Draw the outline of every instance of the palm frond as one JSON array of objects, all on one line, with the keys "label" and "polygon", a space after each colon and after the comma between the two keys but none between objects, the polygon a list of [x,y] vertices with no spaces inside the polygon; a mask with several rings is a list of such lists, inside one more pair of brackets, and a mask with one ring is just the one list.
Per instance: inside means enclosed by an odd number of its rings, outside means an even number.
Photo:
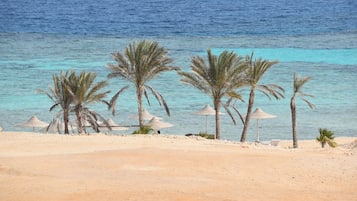
[{"label": "palm frond", "polygon": [[229,105],[223,104],[222,105],[223,107],[227,113],[230,117],[234,125],[236,125],[236,121],[233,115],[229,109]]},{"label": "palm frond", "polygon": [[233,104],[232,107],[238,115],[240,118],[243,125],[244,125],[245,118],[244,117],[239,111],[236,106],[236,104]]},{"label": "palm frond", "polygon": [[98,122],[102,122],[108,130],[112,130],[112,129],[108,122],[103,116],[96,112],[92,110],[89,110],[90,114],[93,116],[93,120],[95,120],[95,125],[98,129],[99,132],[100,130],[100,126]]},{"label": "palm frond", "polygon": [[99,114],[93,111],[92,111],[87,108],[83,108],[82,114],[83,116],[83,120],[84,120],[91,126],[94,131],[99,132],[100,132],[99,128],[98,117]]},{"label": "palm frond", "polygon": [[59,105],[61,104],[58,103],[56,103],[50,107],[49,111],[51,111]]},{"label": "palm frond", "polygon": [[107,101],[103,99],[103,100],[100,101],[103,102],[109,109],[110,105],[110,102]]},{"label": "palm frond", "polygon": [[144,86],[143,92],[149,106],[151,106],[151,105],[147,91],[145,87]]},{"label": "palm frond", "polygon": [[308,101],[307,99],[303,98],[302,99],[303,101],[308,104],[308,105],[311,109],[315,109],[315,105]]},{"label": "palm frond", "polygon": [[285,92],[283,88],[275,84],[268,84],[266,85],[257,85],[257,87],[256,89],[261,92],[271,100],[271,96],[278,100],[281,98],[284,98],[284,94],[283,93]]},{"label": "palm frond", "polygon": [[109,108],[107,109],[112,110],[112,115],[115,115],[115,107],[118,99],[122,92],[123,93],[127,88],[128,90],[129,86],[130,85],[125,86],[118,91],[112,98],[109,103]]},{"label": "palm frond", "polygon": [[309,97],[314,98],[314,95],[310,94],[303,93],[302,91],[298,92],[295,94],[300,97]]},{"label": "palm frond", "polygon": [[145,85],[145,87],[149,89],[152,93],[159,103],[160,105],[164,107],[166,112],[169,117],[170,115],[170,113],[169,108],[163,96],[157,91],[150,86],[149,85]]},{"label": "palm frond", "polygon": [[314,97],[313,95],[302,92],[302,88],[310,79],[311,81],[311,77],[300,77],[296,74],[298,73],[294,73],[293,78],[293,93],[294,91],[292,98],[295,98],[295,96],[299,96],[302,100],[308,104],[311,109],[313,109],[316,107],[313,104],[303,97]]},{"label": "palm frond", "polygon": [[109,95],[110,91],[105,91],[100,93],[94,94],[92,95],[87,97],[85,100],[84,104],[86,105],[98,102],[102,102],[102,101],[107,95],[108,93]]},{"label": "palm frond", "polygon": [[227,96],[234,99],[243,101],[244,103],[244,99],[242,95],[235,91],[228,91],[227,94]]},{"label": "palm frond", "polygon": [[86,96],[89,100],[89,102],[96,101],[99,99],[100,99],[104,98],[106,94],[110,93],[110,91],[109,90],[104,92],[99,93],[97,92],[101,90],[105,87],[108,86],[108,82],[106,81],[99,81],[101,82],[97,82],[94,86],[90,88],[86,95]]},{"label": "palm frond", "polygon": [[206,82],[206,80],[202,80],[200,76],[194,73],[190,73],[181,71],[177,73],[181,76],[181,82],[186,83],[184,84],[188,84],[192,86],[193,86],[204,93],[209,94],[211,90],[211,85]]},{"label": "palm frond", "polygon": [[336,142],[333,140],[328,139],[326,140],[329,146],[334,148],[338,146],[337,142]]}]

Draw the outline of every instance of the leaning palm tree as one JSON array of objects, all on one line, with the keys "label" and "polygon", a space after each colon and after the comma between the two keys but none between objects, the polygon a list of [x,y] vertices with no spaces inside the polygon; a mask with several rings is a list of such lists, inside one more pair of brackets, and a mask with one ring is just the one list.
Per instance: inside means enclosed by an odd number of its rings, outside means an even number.
[{"label": "leaning palm tree", "polygon": [[92,73],[82,72],[77,76],[73,70],[65,81],[65,84],[72,97],[72,105],[73,103],[72,109],[75,114],[77,119],[78,133],[81,134],[84,132],[85,123],[89,123],[95,131],[99,132],[98,119],[105,121],[103,117],[94,111],[90,110],[87,106],[91,104],[101,102],[105,103],[104,99],[110,91],[100,92],[102,89],[108,85],[107,81],[102,81],[95,83],[94,81],[96,77],[96,73]]},{"label": "leaning palm tree", "polygon": [[[245,68],[241,61],[243,59],[233,52],[223,51],[218,57],[212,54],[211,50],[207,50],[207,55],[208,63],[205,62],[204,58],[197,56],[193,57],[191,63],[191,68],[193,72],[184,72],[182,71],[178,73],[182,77],[181,81],[190,85],[211,96],[212,98],[215,111],[216,132],[215,137],[216,139],[220,139],[220,117],[219,113],[223,97],[231,98],[236,99],[242,99],[241,95],[235,91],[244,85],[242,74]],[[235,124],[235,122],[227,106],[228,105],[223,105],[227,112],[231,117]]]},{"label": "leaning palm tree", "polygon": [[[108,64],[107,66],[111,72],[108,76],[110,78],[118,77],[127,80],[133,84],[136,89],[136,93],[138,106],[139,126],[141,128],[144,126],[143,111],[144,110],[142,100],[144,95],[148,103],[150,105],[148,94],[150,91],[158,101],[165,109],[168,116],[171,115],[167,104],[163,96],[151,86],[146,84],[151,80],[160,74],[166,71],[177,70],[177,68],[168,65],[172,63],[172,59],[168,57],[168,51],[156,42],[147,41],[143,40],[138,43],[135,42],[129,45],[125,50],[123,54],[119,52],[113,53],[113,57],[117,64]],[[126,90],[130,86],[125,86],[118,91],[113,97],[110,102],[110,108],[114,116],[115,113],[115,106],[120,94]]]},{"label": "leaning palm tree", "polygon": [[313,104],[303,97],[313,97],[313,95],[303,93],[302,91],[302,87],[312,78],[310,77],[305,77],[299,78],[296,73],[294,73],[293,90],[293,94],[291,98],[290,104],[292,119],[292,128],[293,142],[293,146],[294,148],[298,148],[298,139],[297,135],[298,135],[297,131],[296,120],[296,103],[295,98],[297,97],[301,97],[302,100],[308,104],[311,109],[314,109],[315,107]]},{"label": "leaning palm tree", "polygon": [[69,120],[70,108],[72,101],[72,97],[66,87],[64,83],[64,81],[69,75],[68,71],[66,72],[62,72],[58,75],[54,74],[53,77],[53,87],[49,85],[49,91],[39,90],[38,91],[47,95],[54,103],[50,108],[49,110],[52,111],[59,106],[61,109],[57,115],[59,118],[59,116],[63,116],[64,128],[64,132],[65,134],[69,134],[68,125]]},{"label": "leaning palm tree", "polygon": [[265,73],[274,65],[278,63],[277,61],[264,60],[260,58],[253,60],[253,52],[251,55],[247,55],[245,59],[245,64],[247,65],[246,78],[247,85],[249,86],[250,90],[249,100],[247,110],[246,116],[244,122],[244,126],[242,132],[240,141],[243,142],[247,139],[246,138],[249,126],[250,120],[251,115],[254,104],[255,94],[256,90],[261,92],[266,95],[270,100],[272,96],[277,99],[284,98],[283,93],[284,93],[284,89],[278,85],[274,84],[268,84],[260,85],[259,82]]},{"label": "leaning palm tree", "polygon": [[324,129],[320,128],[319,131],[319,136],[317,137],[316,138],[317,141],[321,143],[321,147],[323,148],[325,147],[326,143],[330,146],[334,148],[338,146],[338,145],[334,140],[335,136],[334,138],[334,132],[331,131],[327,129]]}]

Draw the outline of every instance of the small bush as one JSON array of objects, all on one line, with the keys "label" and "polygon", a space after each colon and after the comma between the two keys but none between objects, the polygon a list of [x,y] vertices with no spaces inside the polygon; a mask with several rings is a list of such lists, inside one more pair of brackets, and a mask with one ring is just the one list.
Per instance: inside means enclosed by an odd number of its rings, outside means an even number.
[{"label": "small bush", "polygon": [[150,127],[148,126],[144,126],[142,127],[137,130],[133,131],[132,135],[133,134],[148,134],[154,130]]},{"label": "small bush", "polygon": [[331,131],[327,129],[324,129],[320,128],[319,130],[319,134],[320,134],[316,139],[317,141],[321,143],[321,147],[324,148],[326,143],[331,147],[335,148],[336,147],[339,145],[334,141],[334,133]]},{"label": "small bush", "polygon": [[200,133],[196,135],[207,139],[215,139],[215,135],[213,134],[209,134],[204,132],[200,132]]}]

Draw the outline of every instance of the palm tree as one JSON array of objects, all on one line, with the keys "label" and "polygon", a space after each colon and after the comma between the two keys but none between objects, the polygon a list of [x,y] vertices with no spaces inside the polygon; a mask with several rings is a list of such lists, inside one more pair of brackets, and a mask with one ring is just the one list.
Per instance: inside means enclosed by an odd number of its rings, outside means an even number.
[{"label": "palm tree", "polygon": [[264,60],[260,58],[253,60],[253,52],[251,55],[247,55],[245,59],[245,64],[247,65],[246,78],[247,85],[250,87],[250,92],[249,99],[246,116],[244,122],[244,126],[242,132],[240,141],[245,143],[247,133],[249,128],[250,118],[254,104],[255,94],[256,89],[266,95],[270,99],[270,95],[277,99],[284,98],[283,94],[285,89],[275,84],[268,84],[262,85],[258,84],[261,79],[266,72],[274,65],[278,63],[277,61]]},{"label": "palm tree", "polygon": [[77,119],[78,131],[79,135],[83,133],[84,127],[83,123],[88,123],[92,126],[95,131],[99,132],[98,118],[105,121],[103,117],[97,113],[89,109],[87,106],[94,103],[103,102],[104,104],[104,100],[103,100],[110,91],[100,92],[102,89],[108,85],[107,81],[102,81],[95,83],[94,81],[96,77],[96,73],[92,73],[82,72],[77,76],[73,70],[65,81],[65,84],[72,97],[72,101],[73,107],[72,109],[75,113]]},{"label": "palm tree", "polygon": [[[181,81],[190,85],[211,96],[212,98],[215,111],[216,131],[215,139],[220,139],[220,117],[219,112],[221,105],[222,98],[225,97],[236,99],[242,99],[241,95],[236,92],[236,88],[237,89],[243,86],[243,82],[242,73],[245,69],[245,67],[241,61],[243,59],[233,52],[223,51],[218,57],[212,54],[211,50],[207,49],[207,55],[208,63],[206,63],[202,57],[196,56],[192,58],[191,64],[191,68],[193,72],[184,72],[182,71],[178,73],[182,77]],[[227,106],[223,105],[226,110],[231,117],[234,123],[235,122],[233,117],[229,111]]]},{"label": "palm tree", "polygon": [[314,109],[315,107],[313,104],[303,97],[313,97],[313,95],[303,93],[302,90],[302,88],[306,82],[307,83],[311,78],[312,77],[307,77],[299,78],[295,72],[294,75],[293,80],[294,78],[293,85],[293,94],[291,98],[290,104],[292,119],[292,128],[293,142],[293,146],[294,148],[298,148],[298,142],[296,120],[296,107],[295,98],[297,97],[301,97],[302,100],[308,104],[311,109]]},{"label": "palm tree", "polygon": [[41,93],[43,93],[47,95],[54,103],[50,108],[49,110],[51,111],[58,107],[62,108],[61,109],[57,116],[63,116],[64,128],[64,132],[65,134],[69,134],[68,126],[70,110],[70,106],[72,102],[72,97],[67,89],[64,84],[64,80],[68,78],[69,75],[67,70],[67,72],[62,72],[58,75],[54,74],[53,77],[53,87],[49,85],[49,92],[47,92],[43,90],[37,90]]},{"label": "palm tree", "polygon": [[[166,49],[162,47],[156,42],[147,41],[143,40],[138,43],[134,42],[128,46],[123,54],[118,52],[112,54],[114,59],[118,64],[108,64],[107,66],[111,72],[108,76],[109,78],[118,77],[129,81],[135,86],[138,106],[139,124],[140,129],[144,126],[143,111],[143,105],[142,100],[144,95],[149,105],[150,105],[148,94],[148,91],[152,93],[159,103],[161,105],[165,108],[167,115],[170,116],[170,112],[167,104],[163,96],[151,86],[147,85],[148,82],[160,74],[166,71],[177,70],[177,68],[168,65],[172,63],[172,59],[168,57],[168,53]],[[113,97],[110,102],[110,107],[114,116],[115,113],[115,105],[120,94],[129,87],[125,86],[118,91]]]},{"label": "palm tree", "polygon": [[336,142],[334,140],[334,133],[331,131],[327,129],[324,129],[320,128],[319,130],[319,134],[320,134],[316,139],[317,141],[321,143],[321,147],[324,148],[326,143],[328,143],[328,145],[332,147],[336,147],[338,146]]}]

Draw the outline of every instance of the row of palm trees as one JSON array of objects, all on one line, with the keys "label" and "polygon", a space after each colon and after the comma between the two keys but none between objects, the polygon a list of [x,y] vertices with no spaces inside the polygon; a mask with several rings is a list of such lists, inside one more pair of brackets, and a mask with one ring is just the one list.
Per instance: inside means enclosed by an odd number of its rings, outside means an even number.
[{"label": "row of palm trees", "polygon": [[[152,93],[158,102],[166,111],[167,115],[170,115],[170,110],[163,96],[151,86],[147,83],[165,71],[176,71],[181,78],[182,82],[196,88],[211,97],[216,113],[215,117],[216,131],[215,135],[216,139],[220,139],[221,135],[220,128],[220,117],[219,113],[222,106],[229,115],[235,125],[236,123],[233,112],[237,113],[244,126],[241,135],[240,141],[245,142],[248,130],[256,92],[261,92],[266,95],[269,99],[273,98],[278,99],[284,98],[284,89],[278,85],[274,84],[261,84],[259,83],[265,73],[273,66],[279,62],[271,61],[259,58],[255,59],[253,54],[243,57],[233,52],[228,51],[224,51],[218,55],[212,54],[211,50],[207,50],[207,58],[196,56],[192,57],[191,64],[191,72],[186,72],[177,67],[171,65],[173,61],[168,55],[168,51],[156,42],[143,40],[139,42],[134,42],[127,47],[123,53],[119,52],[112,53],[112,56],[116,63],[106,65],[110,72],[107,78],[119,78],[129,81],[136,90],[137,101],[138,105],[139,126],[141,129],[144,125],[143,112],[143,99],[145,98],[150,106],[149,93]],[[130,84],[119,89],[117,93],[108,101],[103,100],[110,91],[102,92],[98,92],[107,85],[106,81],[94,83],[95,74],[83,72],[77,76],[74,71],[70,72],[63,72],[59,75],[53,75],[54,87],[50,87],[50,92],[45,92],[55,103],[50,110],[58,106],[62,107],[59,115],[63,115],[63,119],[65,123],[65,133],[68,133],[68,125],[66,128],[69,113],[74,112],[77,118],[78,126],[78,133],[83,133],[83,128],[82,123],[84,118],[97,132],[98,128],[97,119],[102,117],[93,111],[89,110],[88,105],[95,102],[101,102],[105,103],[114,115],[119,96],[130,87]],[[294,73],[294,83],[293,87],[294,91],[291,101],[292,124],[294,147],[298,148],[297,138],[295,97],[301,96],[306,103],[312,108],[315,106],[303,97],[312,95],[302,93],[301,87],[312,78],[308,77],[300,78]],[[250,89],[249,99],[246,116],[241,115],[237,107],[238,101],[244,101],[240,91],[245,88]]]}]

